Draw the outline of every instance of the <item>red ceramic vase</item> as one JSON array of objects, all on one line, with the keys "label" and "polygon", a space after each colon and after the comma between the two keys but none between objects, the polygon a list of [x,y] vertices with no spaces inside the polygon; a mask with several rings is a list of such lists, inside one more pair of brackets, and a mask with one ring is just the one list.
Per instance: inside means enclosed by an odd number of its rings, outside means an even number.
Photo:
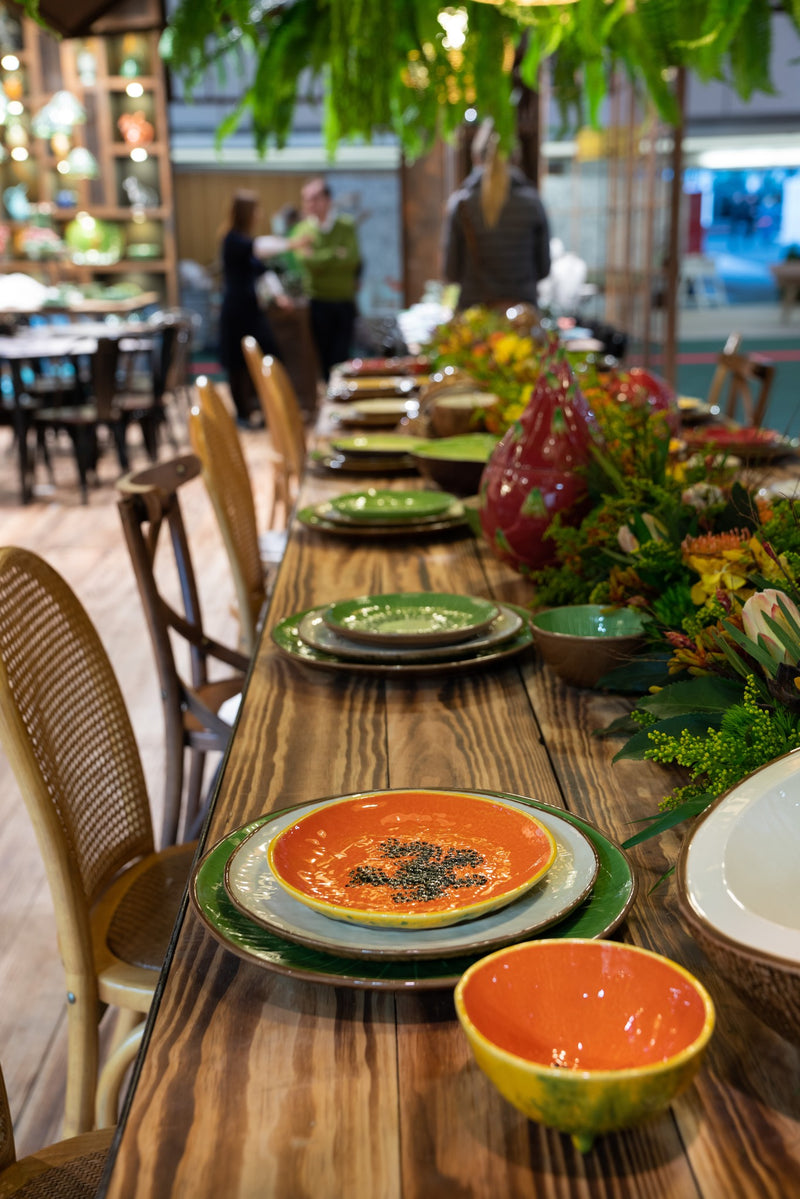
[{"label": "red ceramic vase", "polygon": [[541,371],[526,408],[519,420],[507,431],[493,453],[482,475],[479,496],[480,523],[494,555],[526,575],[548,564],[554,558],[554,544],[543,535],[558,512],[577,522],[586,512],[587,487],[582,469],[589,462],[591,447],[598,437],[594,415],[576,384],[562,349],[556,348]]}]

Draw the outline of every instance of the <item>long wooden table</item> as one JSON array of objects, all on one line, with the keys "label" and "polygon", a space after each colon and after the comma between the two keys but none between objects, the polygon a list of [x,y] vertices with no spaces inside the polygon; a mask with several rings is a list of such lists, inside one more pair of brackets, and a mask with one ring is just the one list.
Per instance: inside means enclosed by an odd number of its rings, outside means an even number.
[{"label": "long wooden table", "polygon": [[[800,1192],[800,1054],[741,1005],[680,927],[673,884],[654,885],[675,860],[678,833],[631,852],[640,883],[636,903],[616,935],[676,958],[703,979],[717,1003],[717,1028],[701,1074],[671,1109],[632,1130],[601,1137],[586,1157],[574,1150],[569,1138],[529,1122],[497,1093],[475,1065],[454,1013],[452,991],[357,990],[292,979],[243,961],[219,945],[188,905],[178,926],[110,1164],[105,1194],[113,1199],[144,1197],[415,1199],[515,1196],[562,1199],[568,1196],[785,1199]],[[284,659],[272,644],[268,630],[282,617],[321,602],[368,593],[437,588],[524,602],[529,585],[496,562],[469,536],[378,543],[331,538],[294,526],[204,840],[206,847],[261,813],[319,797],[384,787],[433,786],[497,789],[532,796],[582,815],[621,842],[670,787],[668,775],[651,763],[610,763],[617,744],[592,734],[624,709],[623,700],[563,685],[533,658],[468,674],[395,679],[317,672]],[[358,480],[308,478],[304,501],[358,488]]]}]

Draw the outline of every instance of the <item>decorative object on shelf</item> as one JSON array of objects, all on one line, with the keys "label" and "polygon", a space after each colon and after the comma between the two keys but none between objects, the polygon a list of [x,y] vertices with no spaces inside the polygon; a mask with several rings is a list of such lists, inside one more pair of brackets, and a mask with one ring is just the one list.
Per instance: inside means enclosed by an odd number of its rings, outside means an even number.
[{"label": "decorative object on shelf", "polygon": [[76,125],[86,123],[86,111],[75,96],[68,91],[62,89],[54,94],[32,119],[31,126],[34,136],[51,140],[56,134],[67,135],[71,134]]},{"label": "decorative object on shelf", "polygon": [[65,159],[58,163],[57,170],[66,179],[78,181],[96,179],[99,174],[99,168],[96,158],[88,149],[82,146],[76,146],[69,151]]},{"label": "decorative object on shelf", "polygon": [[154,189],[144,185],[132,174],[123,179],[122,186],[131,207],[135,209],[144,209],[157,207],[159,202],[158,195]]},{"label": "decorative object on shelf", "polygon": [[84,46],[78,53],[76,57],[76,67],[81,84],[85,86],[91,86],[95,84],[97,80],[97,63],[94,55],[88,47]]},{"label": "decorative object on shelf", "polygon": [[31,224],[20,232],[17,243],[20,253],[33,261],[58,258],[64,253],[64,242],[51,227]]},{"label": "decorative object on shelf", "polygon": [[153,125],[147,119],[145,114],[141,109],[131,113],[123,113],[116,122],[126,144],[132,146],[145,146],[153,142],[155,133]]},{"label": "decorative object on shelf", "polygon": [[30,211],[30,205],[27,193],[27,185],[21,183],[14,186],[6,188],[3,194],[3,203],[10,218],[15,221],[27,221]]},{"label": "decorative object on shelf", "polygon": [[3,82],[3,91],[8,99],[14,101],[18,101],[22,99],[24,92],[23,80],[20,71],[14,71],[7,74]]},{"label": "decorative object on shelf", "polygon": [[66,188],[62,188],[56,193],[55,200],[55,204],[58,209],[66,209],[74,207],[77,201],[77,194],[73,190]]},{"label": "decorative object on shelf", "polygon": [[123,231],[119,225],[97,219],[86,212],[81,212],[66,226],[65,239],[73,262],[80,265],[108,265],[118,262],[122,254],[124,243]]},{"label": "decorative object on shelf", "polygon": [[595,416],[575,383],[563,349],[554,342],[549,347],[549,359],[543,362],[537,382],[527,390],[529,401],[523,413],[502,438],[483,472],[480,489],[480,512],[482,528],[493,553],[525,575],[540,568],[554,557],[555,545],[543,536],[557,512],[571,520],[581,518],[587,493],[586,479],[579,469],[588,465],[596,432]]}]

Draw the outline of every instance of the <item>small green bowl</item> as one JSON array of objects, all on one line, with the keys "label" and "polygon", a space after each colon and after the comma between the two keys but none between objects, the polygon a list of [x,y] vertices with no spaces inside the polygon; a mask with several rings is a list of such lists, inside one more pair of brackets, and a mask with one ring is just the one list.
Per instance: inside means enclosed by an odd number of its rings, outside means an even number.
[{"label": "small green bowl", "polygon": [[635,657],[645,644],[644,624],[640,613],[630,608],[611,608],[600,605],[575,605],[542,610],[531,617],[531,625],[536,646],[543,660],[561,678],[572,685],[589,688],[595,687],[605,674]]},{"label": "small green bowl", "polygon": [[417,469],[426,478],[440,486],[459,495],[472,495],[477,492],[484,468],[499,440],[495,435],[483,432],[429,440],[418,442],[411,452]]}]

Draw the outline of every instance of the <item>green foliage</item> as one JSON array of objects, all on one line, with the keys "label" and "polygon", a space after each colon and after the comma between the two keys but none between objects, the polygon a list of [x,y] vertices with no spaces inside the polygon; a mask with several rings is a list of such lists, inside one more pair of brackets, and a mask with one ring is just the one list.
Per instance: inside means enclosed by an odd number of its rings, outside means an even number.
[{"label": "green foliage", "polygon": [[[771,28],[769,0],[638,0],[578,0],[574,4],[521,7],[511,1],[499,6],[464,0],[470,28],[464,47],[448,51],[438,19],[440,0],[394,0],[388,5],[368,0],[288,0],[283,4],[246,0],[178,0],[162,42],[162,57],[191,85],[239,46],[250,48],[257,63],[253,80],[247,80],[241,100],[219,129],[221,138],[233,130],[248,109],[252,114],[256,144],[262,153],[270,143],[283,145],[290,130],[301,78],[324,94],[326,138],[331,151],[340,140],[393,130],[409,157],[422,153],[438,135],[451,136],[461,122],[466,108],[474,104],[482,116],[492,116],[507,147],[515,124],[510,60],[524,33],[520,70],[523,81],[535,88],[541,63],[554,57],[553,84],[564,122],[597,121],[611,71],[620,66],[651,96],[663,119],[674,121],[677,115],[672,79],[677,66],[696,72],[704,79],[728,79],[742,97],[771,89],[769,74]],[[790,0],[785,11],[800,28],[800,1]],[[29,12],[35,12],[36,0],[24,0]]]}]

